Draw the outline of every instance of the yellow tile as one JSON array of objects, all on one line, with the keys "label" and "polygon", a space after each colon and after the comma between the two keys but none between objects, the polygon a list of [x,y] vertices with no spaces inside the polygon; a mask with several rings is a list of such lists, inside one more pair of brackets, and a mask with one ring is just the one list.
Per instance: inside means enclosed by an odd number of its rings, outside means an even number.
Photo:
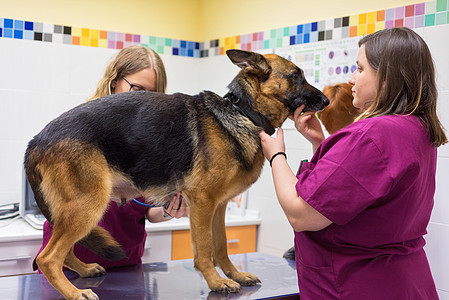
[{"label": "yellow tile", "polygon": [[358,26],[358,30],[357,35],[360,36],[366,35],[366,24],[362,24]]},{"label": "yellow tile", "polygon": [[365,13],[361,13],[363,14],[359,14],[358,18],[359,20],[358,19],[358,24],[366,24],[367,22],[367,14]]},{"label": "yellow tile", "polygon": [[369,14],[368,12],[367,22],[368,24],[375,23],[376,19],[376,12],[370,12]]},{"label": "yellow tile", "polygon": [[71,34],[72,32],[72,36],[79,36],[77,37],[81,36],[81,28],[76,27],[72,27]]},{"label": "yellow tile", "polygon": [[385,29],[385,21],[379,21],[381,22],[376,22],[375,25],[375,31],[377,31]]},{"label": "yellow tile", "polygon": [[83,37],[85,36],[81,37],[81,43],[79,43],[83,46],[89,46],[90,44],[90,42],[89,37]]},{"label": "yellow tile", "polygon": [[108,43],[107,39],[99,39],[99,43],[98,47],[102,48],[106,48],[108,47]]},{"label": "yellow tile", "polygon": [[367,34],[370,34],[375,32],[375,23],[370,23],[372,24],[368,24],[367,27]]},{"label": "yellow tile", "polygon": [[90,46],[93,47],[98,47],[98,39],[92,39],[91,37],[90,42]]},{"label": "yellow tile", "polygon": [[349,19],[349,26],[357,26],[358,24],[358,17],[360,16],[356,15],[353,15],[355,16],[350,16]]},{"label": "yellow tile", "polygon": [[99,37],[99,30],[91,29],[90,36],[90,37],[94,39],[98,39]]},{"label": "yellow tile", "polygon": [[82,28],[81,32],[81,36],[84,37],[89,37],[90,29],[86,28]]}]

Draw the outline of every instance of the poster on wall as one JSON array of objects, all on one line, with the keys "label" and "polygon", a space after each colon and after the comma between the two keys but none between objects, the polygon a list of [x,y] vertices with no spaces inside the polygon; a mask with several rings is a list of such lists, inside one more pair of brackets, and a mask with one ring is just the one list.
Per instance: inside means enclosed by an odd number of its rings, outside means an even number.
[{"label": "poster on wall", "polygon": [[303,70],[307,81],[318,89],[322,90],[325,86],[348,81],[351,75],[356,70],[356,62],[358,50],[358,41],[361,37],[350,38],[332,41],[325,41],[307,44],[302,44],[281,48],[273,49],[273,53],[277,54],[293,62]]}]

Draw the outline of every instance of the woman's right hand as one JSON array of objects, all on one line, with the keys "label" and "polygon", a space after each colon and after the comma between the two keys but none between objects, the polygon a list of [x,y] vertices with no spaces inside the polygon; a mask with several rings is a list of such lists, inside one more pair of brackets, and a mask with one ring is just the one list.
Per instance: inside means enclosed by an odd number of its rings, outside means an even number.
[{"label": "woman's right hand", "polygon": [[325,139],[321,124],[317,118],[314,112],[309,112],[301,113],[306,105],[302,105],[298,108],[297,108],[292,116],[288,117],[293,120],[295,124],[295,128],[310,142],[311,142],[314,150],[315,151],[321,143]]}]

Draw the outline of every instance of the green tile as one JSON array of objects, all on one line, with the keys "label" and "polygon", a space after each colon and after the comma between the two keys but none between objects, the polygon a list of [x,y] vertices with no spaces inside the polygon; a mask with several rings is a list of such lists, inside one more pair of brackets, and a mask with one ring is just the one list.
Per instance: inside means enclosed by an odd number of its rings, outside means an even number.
[{"label": "green tile", "polygon": [[425,26],[428,27],[426,26],[431,26],[435,25],[435,14],[428,14],[430,15],[425,15]]},{"label": "green tile", "polygon": [[437,13],[435,16],[435,25],[440,25],[447,24],[447,13],[445,12],[441,12],[443,13]]},{"label": "green tile", "polygon": [[165,46],[172,46],[172,39],[168,38],[166,38],[165,41]]},{"label": "green tile", "polygon": [[275,38],[276,36],[276,31],[274,28],[272,31],[271,29],[270,38]]},{"label": "green tile", "polygon": [[436,3],[436,11],[439,12],[446,11],[447,9],[447,2],[449,1],[445,0],[437,0]]},{"label": "green tile", "polygon": [[149,39],[149,43],[155,45],[156,43],[156,37],[152,36],[150,36]]},{"label": "green tile", "polygon": [[165,38],[159,37],[157,37],[156,45],[157,44],[158,45],[162,45],[163,47],[164,43]]},{"label": "green tile", "polygon": [[289,27],[285,27],[283,31],[283,36],[289,36],[290,34],[290,28]]},{"label": "green tile", "polygon": [[141,45],[147,48],[152,48],[148,45],[150,44],[145,43],[141,43]]},{"label": "green tile", "polygon": [[157,53],[162,54],[164,54],[164,46],[162,45],[158,45],[156,49]]},{"label": "green tile", "polygon": [[447,17],[447,24],[449,24],[449,12],[448,10]]},{"label": "green tile", "polygon": [[269,49],[270,47],[269,48],[270,43],[269,42],[271,41],[267,40],[264,40],[264,49]]},{"label": "green tile", "polygon": [[283,40],[282,36],[281,38],[277,38],[276,41],[276,48],[282,47],[283,45],[282,44]]}]

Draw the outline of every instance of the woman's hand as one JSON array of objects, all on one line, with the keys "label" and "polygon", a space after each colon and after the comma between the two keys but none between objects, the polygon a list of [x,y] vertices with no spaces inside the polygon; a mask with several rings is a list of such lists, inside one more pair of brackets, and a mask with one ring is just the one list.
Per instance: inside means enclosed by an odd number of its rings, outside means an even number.
[{"label": "woman's hand", "polygon": [[297,108],[292,116],[288,117],[293,120],[295,124],[295,128],[310,142],[312,143],[313,148],[314,152],[325,138],[324,135],[321,124],[317,118],[314,112],[308,112],[302,113],[305,106],[303,105]]},{"label": "woman's hand", "polygon": [[164,209],[164,213],[169,216],[175,218],[179,218],[188,216],[187,208],[185,200],[179,191],[173,198],[169,205],[167,209]]},{"label": "woman's hand", "polygon": [[259,134],[263,151],[265,158],[269,161],[272,157],[275,154],[279,152],[285,152],[285,149],[284,136],[282,128],[279,128],[276,133],[276,137],[273,137],[262,131]]}]

